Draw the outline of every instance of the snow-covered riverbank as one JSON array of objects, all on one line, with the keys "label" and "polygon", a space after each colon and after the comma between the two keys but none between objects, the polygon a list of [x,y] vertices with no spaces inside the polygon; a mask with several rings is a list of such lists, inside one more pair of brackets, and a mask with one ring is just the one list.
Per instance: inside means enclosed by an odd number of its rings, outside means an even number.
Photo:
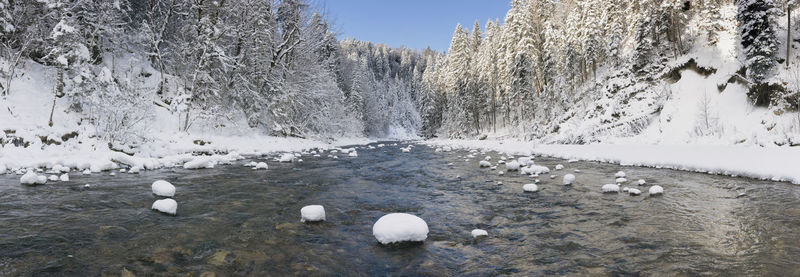
[{"label": "snow-covered riverbank", "polygon": [[568,159],[605,162],[631,166],[641,166],[663,168],[747,177],[778,181],[787,181],[800,185],[800,147],[768,147],[725,145],[656,145],[632,144],[547,145],[524,141],[480,140],[432,140],[425,143],[432,146],[449,146],[453,148],[462,148],[481,149],[519,155],[540,155]]}]

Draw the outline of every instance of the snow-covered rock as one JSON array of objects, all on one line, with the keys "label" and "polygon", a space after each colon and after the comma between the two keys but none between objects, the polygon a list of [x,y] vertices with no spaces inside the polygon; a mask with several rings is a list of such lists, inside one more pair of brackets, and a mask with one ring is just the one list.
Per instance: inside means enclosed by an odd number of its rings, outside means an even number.
[{"label": "snow-covered rock", "polygon": [[533,175],[537,175],[547,173],[551,172],[549,171],[551,170],[547,167],[533,164],[523,168],[521,170],[523,173]]},{"label": "snow-covered rock", "polygon": [[479,162],[479,166],[482,167],[490,167],[491,165],[491,163],[490,162],[486,160],[483,160]]},{"label": "snow-covered rock", "polygon": [[85,175],[89,175],[93,172],[91,170],[87,169],[86,169],[82,171],[82,174]]},{"label": "snow-covered rock", "polygon": [[629,188],[628,192],[630,196],[631,195],[634,195],[632,196],[639,195],[641,194],[641,192],[639,189],[633,188]]},{"label": "snow-covered rock", "polygon": [[483,236],[488,236],[488,232],[486,230],[480,229],[475,229],[471,231],[471,234],[474,239],[475,238]]},{"label": "snow-covered rock", "polygon": [[177,203],[174,199],[166,198],[168,199],[163,199],[157,200],[153,203],[151,209],[156,210],[160,212],[172,215],[175,215],[177,210]]},{"label": "snow-covered rock", "polygon": [[68,173],[65,173],[59,176],[59,180],[63,182],[66,182],[70,180]]},{"label": "snow-covered rock", "polygon": [[424,220],[414,215],[403,213],[392,213],[382,216],[373,226],[373,234],[378,241],[383,244],[388,244],[398,242],[413,241],[424,241],[427,237],[428,231],[428,226]]},{"label": "snow-covered rock", "polygon": [[195,157],[191,160],[185,163],[184,162],[183,168],[186,169],[199,169],[212,168],[216,165],[216,161],[212,158],[208,156],[197,156],[199,157]]},{"label": "snow-covered rock", "polygon": [[348,156],[351,157],[358,157],[358,155],[356,151],[353,151],[349,153]]},{"label": "snow-covered rock", "polygon": [[628,187],[623,187],[621,191],[624,193],[626,193],[631,189]]},{"label": "snow-covered rock", "polygon": [[563,178],[563,184],[566,185],[570,185],[575,181],[576,177],[572,174],[565,174]]},{"label": "snow-covered rock", "polygon": [[410,148],[401,148],[401,151],[405,153],[406,153],[410,152]]},{"label": "snow-covered rock", "polygon": [[253,161],[249,162],[243,165],[246,167],[255,167],[258,163],[256,161]]},{"label": "snow-covered rock", "polygon": [[48,180],[51,181],[58,181],[59,179],[60,178],[56,175],[50,175],[49,177],[48,175]]},{"label": "snow-covered rock", "polygon": [[268,169],[268,164],[264,162],[258,162],[254,167],[254,169],[258,170],[263,169]]},{"label": "snow-covered rock", "polygon": [[325,211],[323,206],[319,205],[308,205],[301,208],[301,222],[307,222],[326,221],[326,216]]},{"label": "snow-covered rock", "polygon": [[509,171],[516,171],[520,169],[520,163],[516,161],[513,161],[506,164],[506,170]]},{"label": "snow-covered rock", "polygon": [[504,175],[504,171],[498,171],[498,175]]},{"label": "snow-covered rock", "polygon": [[[41,182],[40,181],[39,175],[36,174],[34,170],[29,169],[25,174],[20,177],[20,184],[29,185],[30,185],[45,184]],[[44,179],[45,183],[46,183],[46,178]]]},{"label": "snow-covered rock", "polygon": [[[282,157],[279,158],[279,162],[285,163],[289,163],[294,162],[296,158],[293,154],[289,153],[286,153],[280,156]],[[339,151],[333,152],[336,150],[330,152],[332,153],[336,153]]]},{"label": "snow-covered rock", "polygon": [[499,164],[504,164],[507,162],[504,160],[500,160],[496,163]]},{"label": "snow-covered rock", "polygon": [[176,189],[172,184],[164,180],[158,180],[154,182],[153,182],[151,186],[152,193],[158,196],[167,197],[173,197],[175,193]]},{"label": "snow-covered rock", "polygon": [[139,172],[143,169],[141,167],[135,166],[133,168],[132,166],[128,172],[130,174],[136,174],[141,173]]},{"label": "snow-covered rock", "polygon": [[532,162],[532,159],[529,157],[520,157],[517,161],[521,166],[525,166],[530,165],[528,164]]},{"label": "snow-covered rock", "polygon": [[662,187],[658,185],[654,185],[649,188],[649,195],[659,195],[664,193],[663,187]]},{"label": "snow-covered rock", "polygon": [[616,178],[622,178],[626,177],[626,173],[622,171],[618,171],[615,175]]},{"label": "snow-covered rock", "polygon": [[647,182],[643,179],[639,179],[637,183],[638,183],[639,186],[645,185],[646,183]]},{"label": "snow-covered rock", "polygon": [[527,184],[523,185],[523,191],[528,192],[534,192],[538,191],[538,186],[536,184],[530,183],[532,184]]},{"label": "snow-covered rock", "polygon": [[626,183],[627,181],[627,179],[625,178],[616,178],[615,182],[618,183]]},{"label": "snow-covered rock", "polygon": [[618,193],[620,190],[620,186],[616,184],[604,184],[601,189],[603,193]]},{"label": "snow-covered rock", "polygon": [[556,170],[561,170],[565,167],[561,164],[557,164],[555,167]]},{"label": "snow-covered rock", "polygon": [[492,159],[491,156],[487,156],[483,159],[486,161],[490,161]]}]

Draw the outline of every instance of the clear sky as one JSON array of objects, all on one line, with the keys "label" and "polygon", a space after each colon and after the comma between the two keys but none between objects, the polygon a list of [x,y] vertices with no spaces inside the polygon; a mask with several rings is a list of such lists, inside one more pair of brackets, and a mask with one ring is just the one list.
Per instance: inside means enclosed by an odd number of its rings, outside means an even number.
[{"label": "clear sky", "polygon": [[488,19],[498,19],[502,22],[503,18],[510,7],[510,0],[319,0],[319,4],[334,24],[334,28],[340,39],[351,38],[378,43],[385,43],[390,46],[395,47],[405,46],[411,48],[422,49],[429,46],[434,50],[447,51],[454,30],[457,23],[461,23],[465,27],[471,29],[477,18],[482,29]]}]

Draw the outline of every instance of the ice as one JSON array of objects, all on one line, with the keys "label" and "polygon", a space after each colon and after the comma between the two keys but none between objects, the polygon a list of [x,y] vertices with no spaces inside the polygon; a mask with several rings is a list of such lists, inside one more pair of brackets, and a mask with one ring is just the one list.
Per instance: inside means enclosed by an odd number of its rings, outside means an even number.
[{"label": "ice", "polygon": [[[296,158],[293,154],[289,153],[284,153],[286,154],[281,155],[279,159],[279,162],[285,163],[289,163],[294,162]],[[331,153],[335,153],[337,152],[331,151]]]},{"label": "ice", "polygon": [[664,193],[663,187],[662,187],[658,185],[654,185],[649,188],[649,195],[659,195]]},{"label": "ice", "polygon": [[373,234],[378,241],[383,244],[387,244],[399,242],[412,241],[424,241],[427,237],[428,231],[428,226],[424,220],[414,215],[403,213],[392,213],[382,216],[373,226]]},{"label": "ice", "polygon": [[483,236],[488,236],[488,232],[486,230],[480,229],[475,229],[471,231],[471,234],[474,239],[475,238]]},{"label": "ice", "polygon": [[486,160],[483,160],[479,162],[479,166],[482,167],[490,167],[491,165],[491,163]]},{"label": "ice", "polygon": [[[174,199],[166,198],[168,199],[164,199],[156,200],[152,205],[151,209],[156,210],[160,212],[172,215],[175,215],[177,210],[177,203]],[[87,186],[88,188],[88,183]]]},{"label": "ice", "polygon": [[565,174],[563,178],[563,184],[566,185],[570,185],[575,181],[576,177],[572,174]]},{"label": "ice", "polygon": [[555,167],[556,170],[561,170],[565,167],[561,164],[557,164]]},{"label": "ice", "polygon": [[264,162],[258,162],[254,167],[254,169],[258,170],[261,169],[268,169],[268,164]]},{"label": "ice", "polygon": [[616,184],[606,184],[601,187],[603,193],[618,193],[620,190],[620,186]]},{"label": "ice", "polygon": [[626,173],[622,171],[618,171],[615,175],[616,178],[622,178],[626,177]]},{"label": "ice", "polygon": [[615,181],[617,183],[626,183],[627,181],[627,179],[625,178],[616,178]]},{"label": "ice", "polygon": [[151,184],[152,193],[158,196],[167,197],[173,197],[175,193],[176,189],[172,184],[164,180],[158,180],[154,182]]},{"label": "ice", "polygon": [[308,205],[301,208],[301,222],[308,222],[325,221],[326,217],[324,207],[320,205]]},{"label": "ice", "polygon": [[190,161],[184,163],[183,168],[186,169],[199,169],[212,168],[217,164],[216,160],[209,156],[198,156],[200,157],[196,157]]},{"label": "ice", "polygon": [[634,188],[630,188],[628,191],[629,195],[634,195],[632,196],[639,195],[641,194],[641,191],[638,189]]},{"label": "ice", "polygon": [[536,184],[530,183],[531,184],[527,184],[523,185],[523,191],[528,192],[534,192],[538,191],[538,186]]},{"label": "ice", "polygon": [[68,173],[65,173],[59,176],[59,180],[63,182],[66,182],[70,180]]},{"label": "ice", "polygon": [[646,184],[646,181],[643,179],[639,179],[637,183],[641,186]]},{"label": "ice", "polygon": [[513,161],[506,164],[506,170],[509,171],[516,171],[520,169],[520,163],[517,162],[517,161]]}]

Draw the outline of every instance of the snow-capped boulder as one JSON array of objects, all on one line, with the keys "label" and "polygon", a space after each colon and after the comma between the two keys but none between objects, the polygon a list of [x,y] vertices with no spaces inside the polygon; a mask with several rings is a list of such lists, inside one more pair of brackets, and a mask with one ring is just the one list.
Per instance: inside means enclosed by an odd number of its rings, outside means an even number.
[{"label": "snow-capped boulder", "polygon": [[506,170],[509,171],[516,171],[520,169],[520,163],[516,161],[513,161],[506,164]]},{"label": "snow-capped boulder", "polygon": [[533,175],[537,175],[547,173],[551,172],[549,171],[551,170],[547,167],[533,164],[534,165],[529,165],[529,166],[522,169],[523,172],[527,174]]},{"label": "snow-capped boulder", "polygon": [[528,164],[532,162],[532,159],[529,157],[520,157],[517,161],[521,166],[525,166],[530,165]]},{"label": "snow-capped boulder", "polygon": [[301,208],[301,222],[309,222],[326,221],[326,216],[325,211],[323,206],[319,205],[308,205]]},{"label": "snow-capped boulder", "polygon": [[246,167],[256,167],[258,163],[254,161],[250,161],[252,162],[249,162],[243,165]]},{"label": "snow-capped boulder", "polygon": [[647,182],[643,179],[639,179],[637,183],[638,183],[639,186],[645,185],[646,183]]},{"label": "snow-capped boulder", "polygon": [[349,153],[348,156],[351,157],[358,157],[358,155],[356,151],[353,151]]},{"label": "snow-capped boulder", "polygon": [[572,174],[565,174],[563,178],[563,184],[566,185],[570,185],[575,181],[576,177]]},{"label": "snow-capped boulder", "polygon": [[410,148],[401,148],[401,151],[404,153],[406,153],[410,152]]},{"label": "snow-capped boulder", "polygon": [[85,175],[89,175],[93,172],[91,170],[87,169],[86,169],[82,171],[82,174]]},{"label": "snow-capped boulder", "polygon": [[70,180],[69,177],[68,173],[65,173],[59,176],[59,180],[63,182],[66,182]]},{"label": "snow-capped boulder", "polygon": [[659,195],[664,193],[663,187],[662,187],[658,185],[654,185],[649,188],[649,195]]},{"label": "snow-capped boulder", "polygon": [[254,167],[254,169],[259,170],[263,169],[264,170],[268,169],[268,164],[264,162],[258,162]]},{"label": "snow-capped boulder", "polygon": [[[296,156],[290,153],[286,153],[280,156],[282,157],[279,158],[279,162],[286,163],[290,163],[295,161],[296,157]],[[335,153],[339,151],[333,152],[336,150],[332,151],[331,152],[331,153]]]},{"label": "snow-capped boulder", "polygon": [[34,170],[29,169],[25,174],[20,177],[20,184],[29,185],[45,184],[47,180],[46,177],[42,176],[40,177],[44,177],[44,182],[39,178],[40,176],[36,174]]},{"label": "snow-capped boulder", "polygon": [[213,158],[205,156],[199,156],[194,158],[190,161],[184,163],[183,168],[186,169],[199,169],[212,168],[216,165],[216,161]]},{"label": "snow-capped boulder", "polygon": [[58,181],[59,179],[57,175],[51,175],[46,178],[50,181]]},{"label": "snow-capped boulder", "polygon": [[491,163],[486,160],[483,160],[479,162],[479,166],[482,167],[490,167],[491,165]]},{"label": "snow-capped boulder", "polygon": [[424,241],[427,237],[429,231],[426,222],[417,216],[405,213],[392,213],[382,216],[373,226],[373,234],[378,241],[382,244],[388,244],[398,242],[404,242],[409,241],[413,242],[418,241]]},{"label": "snow-capped boulder", "polygon": [[556,170],[561,170],[565,167],[561,164],[557,164],[555,167]]},{"label": "snow-capped boulder", "polygon": [[527,184],[523,185],[523,191],[528,192],[537,192],[538,190],[538,186],[536,184],[530,183],[532,184]]},{"label": "snow-capped boulder", "polygon": [[504,175],[504,171],[498,171],[498,175],[502,175],[500,176]]},{"label": "snow-capped boulder", "polygon": [[160,212],[172,215],[175,215],[177,210],[177,203],[174,199],[166,198],[168,199],[164,199],[156,200],[152,205],[151,209],[156,210]]},{"label": "snow-capped boulder", "polygon": [[486,230],[480,229],[475,229],[471,231],[471,234],[473,238],[477,238],[483,236],[488,236],[488,232]]},{"label": "snow-capped boulder", "polygon": [[615,182],[618,183],[626,183],[627,181],[627,179],[625,178],[616,178]]},{"label": "snow-capped boulder", "polygon": [[173,197],[175,193],[176,189],[172,184],[164,180],[158,180],[154,182],[153,182],[151,186],[152,193],[158,196],[167,197]]},{"label": "snow-capped boulder", "polygon": [[615,175],[616,178],[622,178],[626,177],[626,173],[622,171],[618,171]]},{"label": "snow-capped boulder", "polygon": [[621,191],[624,193],[626,193],[631,189],[628,187],[623,187]]},{"label": "snow-capped boulder", "polygon": [[142,169],[141,167],[135,166],[133,168],[132,166],[128,172],[130,174],[138,174]]},{"label": "snow-capped boulder", "polygon": [[491,156],[487,156],[483,159],[486,161],[490,161],[492,159]]},{"label": "snow-capped boulder", "polygon": [[615,184],[604,184],[601,189],[603,193],[617,193],[621,190],[620,189],[619,185]]},{"label": "snow-capped boulder", "polygon": [[642,194],[640,193],[642,192],[638,189],[634,188],[629,188],[628,192],[630,196],[631,195],[634,196]]}]

